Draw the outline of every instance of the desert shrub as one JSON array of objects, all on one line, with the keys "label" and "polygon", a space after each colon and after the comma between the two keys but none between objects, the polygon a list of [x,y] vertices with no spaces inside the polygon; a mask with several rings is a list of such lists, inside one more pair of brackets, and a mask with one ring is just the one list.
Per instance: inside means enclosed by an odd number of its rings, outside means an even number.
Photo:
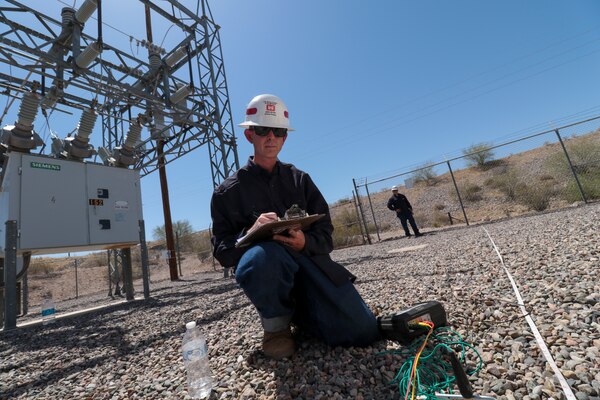
[{"label": "desert shrub", "polygon": [[509,201],[515,201],[518,189],[522,184],[518,175],[518,171],[513,168],[507,170],[504,174],[495,175],[495,176],[487,179],[483,184],[487,186],[498,190],[504,194]]},{"label": "desert shrub", "polygon": [[490,148],[492,147],[490,144],[482,143],[480,144],[473,145],[463,151],[464,157],[466,160],[468,165],[471,166],[484,167],[488,163],[492,161],[494,156],[494,151]]},{"label": "desert shrub", "polygon": [[49,275],[53,272],[52,264],[46,260],[42,258],[31,258],[29,267],[28,268],[28,274],[37,275]]},{"label": "desert shrub", "polygon": [[108,264],[107,253],[104,251],[98,252],[88,254],[82,257],[82,262],[79,264],[81,268],[91,268],[105,266]]},{"label": "desert shrub", "polygon": [[[188,220],[179,220],[172,224],[173,238],[175,240],[179,239],[180,251],[191,251],[194,245],[194,234],[192,226]],[[155,240],[160,241],[166,241],[166,237],[165,224],[154,228],[152,233]]]},{"label": "desert shrub", "polygon": [[540,184],[530,185],[522,184],[517,187],[516,194],[516,198],[518,202],[528,207],[529,209],[537,211],[542,211],[548,208],[551,199],[554,194],[553,186],[546,184]]},{"label": "desert shrub", "polygon": [[202,232],[197,232],[192,235],[192,239],[190,243],[191,247],[190,251],[192,251],[197,254],[198,258],[202,261],[212,257],[212,248],[211,235],[209,231],[200,231]]},{"label": "desert shrub", "polygon": [[574,168],[577,173],[583,175],[600,175],[600,139],[597,134],[594,135],[586,136],[569,141],[566,145],[568,153]]},{"label": "desert shrub", "polygon": [[425,165],[417,170],[411,175],[411,179],[416,183],[423,183],[428,186],[432,186],[437,183],[436,174],[434,170],[433,171],[433,166]]},{"label": "desert shrub", "polygon": [[340,199],[333,204],[333,207],[338,206],[339,206],[351,203],[351,200],[348,198],[343,198],[341,199]]},{"label": "desert shrub", "polygon": [[502,186],[501,179],[503,177],[499,176],[495,176],[488,178],[484,181],[484,185],[491,188],[498,189]]},{"label": "desert shrub", "polygon": [[[459,184],[458,188],[462,200],[468,202],[476,202],[481,200],[482,198],[481,192],[482,188],[480,186],[473,183],[467,183],[463,184]],[[448,190],[449,195],[456,201],[458,201],[458,197],[456,191],[454,187],[450,187]]]},{"label": "desert shrub", "polygon": [[[595,175],[600,174],[600,139],[597,133],[596,134],[579,137],[565,141],[565,146],[574,169],[578,174],[583,175],[590,174]],[[556,150],[546,161],[547,166],[561,176],[566,176],[571,175],[571,171],[563,149],[558,146]]]},{"label": "desert shrub", "polygon": [[552,175],[546,174],[544,174],[539,177],[539,180],[543,182],[548,181],[554,181],[554,177]]},{"label": "desert shrub", "polygon": [[[565,146],[574,169],[577,174],[583,190],[589,199],[595,199],[600,198],[600,137],[597,132],[592,135],[588,135],[581,137],[575,137],[565,142]],[[562,149],[558,148],[556,152],[546,160],[546,164],[551,169],[560,177],[567,182],[561,193],[562,197],[569,202],[580,201],[581,197],[580,193]]]},{"label": "desert shrub", "polygon": [[[423,212],[418,210],[413,213],[413,216],[415,220],[418,227],[421,228],[433,226],[433,221],[432,219],[433,213],[429,212]],[[400,223],[399,219],[395,219],[397,220],[399,226]]]},{"label": "desert shrub", "polygon": [[[587,174],[579,176],[579,179],[581,186],[588,200],[600,198],[600,175]],[[574,179],[571,179],[564,189],[562,190],[561,195],[565,200],[571,203],[573,202],[582,201],[581,195],[578,187]]]},{"label": "desert shrub", "polygon": [[467,183],[461,188],[459,185],[459,190],[464,197],[465,201],[472,202],[476,202],[481,200],[482,198],[481,192],[482,188],[475,184],[471,183]]},{"label": "desert shrub", "polygon": [[450,225],[450,221],[447,214],[437,211],[433,213],[432,220],[432,225],[435,227],[441,227],[445,226]]},{"label": "desert shrub", "polygon": [[[362,244],[362,235],[361,230],[356,213],[349,210],[342,210],[339,214],[334,217],[332,221],[334,227],[333,238],[334,248],[338,248]],[[375,232],[375,226],[368,225],[370,232]]]}]

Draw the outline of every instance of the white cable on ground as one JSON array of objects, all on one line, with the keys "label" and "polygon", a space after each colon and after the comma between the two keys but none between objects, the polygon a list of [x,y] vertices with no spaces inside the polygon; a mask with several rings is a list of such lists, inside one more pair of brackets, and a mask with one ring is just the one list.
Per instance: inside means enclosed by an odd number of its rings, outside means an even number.
[{"label": "white cable on ground", "polygon": [[502,267],[506,273],[510,281],[517,298],[518,304],[542,352],[547,362],[554,372],[555,376],[559,382],[567,399],[568,400],[576,400],[576,397],[567,382],[562,373],[556,364],[548,348],[534,322],[530,315],[527,311],[514,279],[505,265],[502,257],[495,243],[486,228],[483,228],[491,242],[500,260]]}]

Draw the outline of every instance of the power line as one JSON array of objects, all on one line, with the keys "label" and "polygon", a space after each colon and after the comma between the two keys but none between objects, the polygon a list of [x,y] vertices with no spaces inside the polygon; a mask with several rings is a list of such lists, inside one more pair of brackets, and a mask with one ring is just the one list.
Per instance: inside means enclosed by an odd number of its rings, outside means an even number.
[{"label": "power line", "polygon": [[[359,132],[353,135],[348,136],[346,140],[337,142],[329,146],[322,146],[317,150],[313,150],[309,151],[309,155],[300,158],[301,160],[312,157],[318,154],[349,145],[380,134],[396,128],[401,125],[404,125],[458,105],[471,101],[490,93],[522,81],[536,76],[548,71],[578,60],[596,53],[600,51],[600,49],[596,49],[588,53],[549,67],[526,76],[509,82],[504,84],[479,93],[473,96],[450,104],[433,110],[429,112],[395,123],[391,126],[383,127],[391,121],[386,123],[381,127],[370,133]],[[421,110],[404,115],[404,117],[409,117],[423,110]],[[439,102],[433,105],[440,105],[447,100]],[[475,89],[477,89],[486,85],[483,85]],[[322,136],[328,136],[326,134]],[[460,95],[454,96],[459,97]]]},{"label": "power line", "polygon": [[429,92],[425,94],[404,102],[400,104],[386,109],[377,113],[332,130],[324,134],[323,136],[330,137],[334,134],[342,131],[346,131],[348,128],[356,126],[380,116],[388,114],[395,110],[410,104],[414,104],[418,101],[449,89],[463,84],[472,81],[476,78],[487,75],[504,67],[512,65],[520,61],[528,58],[564,43],[585,35],[599,29],[600,25],[595,26],[585,30],[574,35],[563,38],[539,49],[516,58],[492,69],[480,72],[470,76],[457,82]]}]

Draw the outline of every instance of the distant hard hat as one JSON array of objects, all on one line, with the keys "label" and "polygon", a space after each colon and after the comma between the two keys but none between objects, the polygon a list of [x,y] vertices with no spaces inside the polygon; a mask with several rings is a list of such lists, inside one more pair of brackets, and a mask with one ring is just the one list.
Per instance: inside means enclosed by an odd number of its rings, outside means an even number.
[{"label": "distant hard hat", "polygon": [[394,191],[398,191],[398,187],[396,186],[392,186],[391,190]]},{"label": "distant hard hat", "polygon": [[289,126],[289,115],[288,110],[284,102],[276,96],[269,94],[263,94],[254,97],[246,107],[246,114],[245,121],[238,125],[242,127],[259,126],[278,128],[284,128],[290,131],[295,130]]}]

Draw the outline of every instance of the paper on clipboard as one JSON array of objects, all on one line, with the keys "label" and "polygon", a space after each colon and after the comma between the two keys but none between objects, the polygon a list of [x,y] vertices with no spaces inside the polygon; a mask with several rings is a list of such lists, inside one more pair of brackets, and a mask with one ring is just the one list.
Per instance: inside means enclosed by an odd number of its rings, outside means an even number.
[{"label": "paper on clipboard", "polygon": [[304,230],[310,226],[314,222],[325,216],[325,214],[315,214],[313,215],[285,220],[280,220],[267,223],[255,229],[250,231],[244,236],[237,240],[235,247],[241,247],[265,240],[269,239],[274,235],[285,231],[289,229],[297,229]]}]

